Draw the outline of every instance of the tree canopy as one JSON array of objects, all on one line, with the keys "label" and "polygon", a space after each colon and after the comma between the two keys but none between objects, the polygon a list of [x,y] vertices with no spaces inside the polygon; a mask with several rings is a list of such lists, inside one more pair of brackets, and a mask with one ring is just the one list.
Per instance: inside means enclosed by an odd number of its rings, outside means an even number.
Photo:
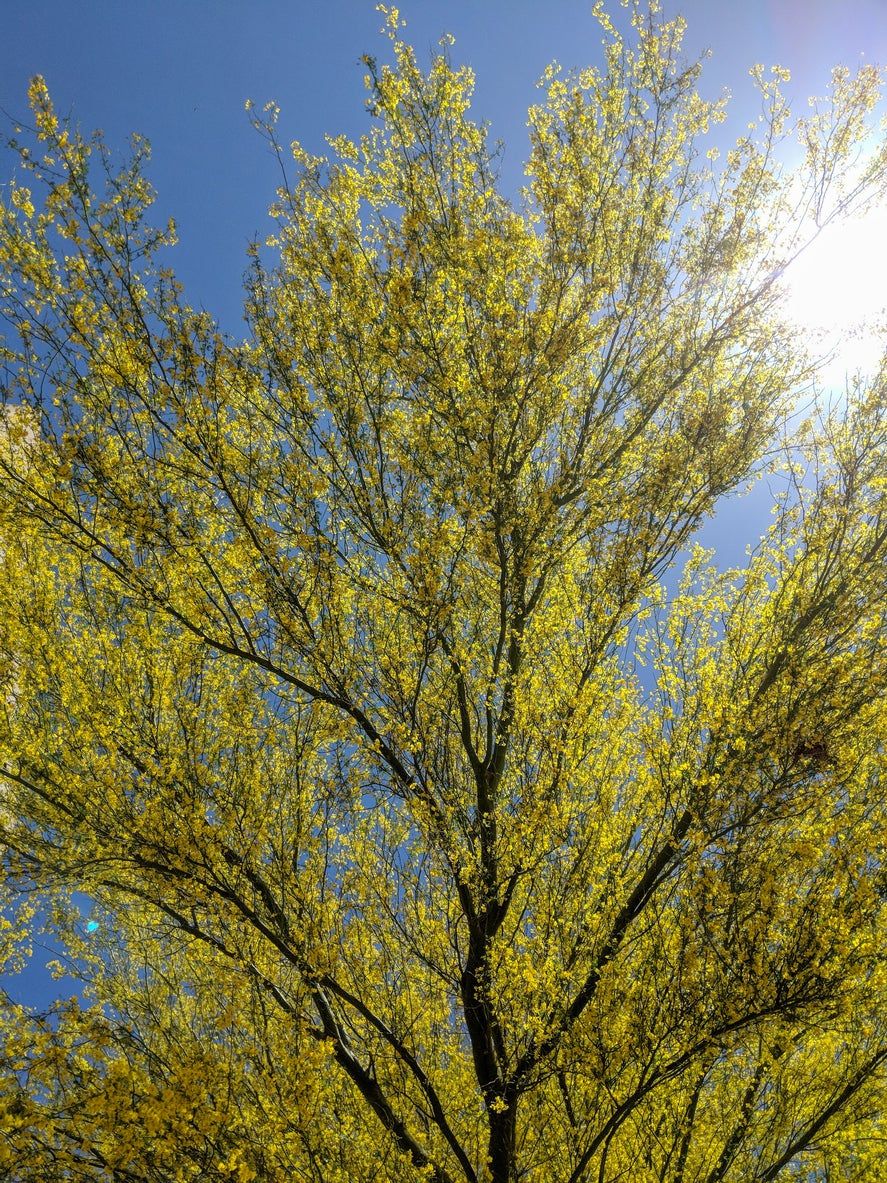
[{"label": "tree canopy", "polygon": [[[444,51],[423,69],[389,9],[386,60],[366,59],[371,128],[358,143],[331,137],[326,157],[278,145],[273,106],[253,117],[283,165],[271,239],[250,251],[242,340],[190,305],[167,263],[176,230],[152,226],[144,143],[120,166],[102,142],[57,117],[42,79],[32,82],[33,135],[19,136],[21,170],[0,204],[0,308],[5,324],[0,445],[0,833],[4,874],[1,956],[15,967],[33,911],[43,908],[67,950],[80,994],[39,1015],[5,998],[0,1029],[0,1169],[18,1183],[169,1183],[192,1180],[436,1183],[710,1183],[797,1178],[875,1183],[887,1133],[884,900],[887,553],[887,368],[806,417],[796,408],[816,369],[780,316],[782,274],[812,233],[884,194],[887,145],[859,157],[879,104],[879,72],[835,70],[828,97],[795,122],[782,95],[785,71],[754,71],[764,119],[720,159],[707,146],[727,107],[698,94],[699,65],[681,57],[681,26],[636,3],[630,36],[597,11],[605,33],[602,66],[567,74],[550,67],[531,111],[525,191],[503,193],[495,150],[468,110],[473,77]],[[723,571],[693,538],[718,503],[771,466],[779,471],[772,524],[743,567]],[[94,901],[88,933],[76,901]]]}]

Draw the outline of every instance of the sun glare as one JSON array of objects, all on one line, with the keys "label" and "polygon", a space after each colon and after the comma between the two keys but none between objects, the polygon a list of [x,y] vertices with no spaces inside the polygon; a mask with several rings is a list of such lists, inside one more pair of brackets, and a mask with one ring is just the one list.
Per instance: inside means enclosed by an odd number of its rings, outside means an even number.
[{"label": "sun glare", "polygon": [[788,290],[786,310],[789,317],[807,337],[813,354],[824,359],[820,377],[825,385],[842,386],[855,372],[871,373],[876,367],[886,344],[885,325],[887,318],[887,208],[882,206],[848,222],[827,227],[791,266],[786,274]]}]

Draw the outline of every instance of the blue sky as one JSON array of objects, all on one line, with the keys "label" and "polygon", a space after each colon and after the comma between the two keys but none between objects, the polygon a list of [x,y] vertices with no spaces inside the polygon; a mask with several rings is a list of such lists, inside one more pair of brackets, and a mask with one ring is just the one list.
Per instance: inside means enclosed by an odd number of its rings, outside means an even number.
[{"label": "blue sky", "polygon": [[[386,53],[374,0],[14,0],[3,0],[0,52],[0,107],[10,118],[25,117],[28,79],[42,72],[59,111],[70,114],[86,130],[101,126],[110,145],[123,149],[132,130],[147,136],[154,148],[150,176],[159,194],[159,214],[176,217],[181,241],[172,260],[193,305],[203,305],[235,334],[240,324],[241,284],[247,243],[271,229],[266,214],[277,180],[275,163],[244,112],[244,100],[277,101],[282,142],[297,138],[310,149],[322,149],[324,132],[357,135],[367,126],[360,55]],[[469,63],[477,73],[475,114],[490,121],[493,137],[505,141],[504,180],[517,188],[526,144],[525,111],[537,96],[534,84],[550,60],[578,67],[596,61],[601,37],[587,0],[405,0],[399,7],[407,22],[406,37],[421,50],[433,50],[443,32],[455,35],[454,60]],[[790,91],[798,105],[826,86],[831,65],[887,61],[887,0],[666,0],[666,11],[688,17],[687,53],[711,49],[702,89],[711,96],[728,87],[735,97],[733,128],[758,111],[746,70],[755,62],[787,65],[794,73]],[[766,526],[766,494],[727,505],[711,538],[736,554]],[[12,991],[23,1000],[43,1005],[57,988],[39,968],[45,957],[37,950],[32,968]],[[0,184],[7,179],[15,162],[0,148]]]},{"label": "blue sky", "polygon": [[[42,72],[60,112],[70,112],[83,128],[102,127],[110,145],[124,147],[132,130],[145,135],[153,145],[152,174],[163,214],[176,216],[181,242],[174,262],[195,304],[203,304],[236,331],[240,314],[240,280],[247,241],[268,228],[266,213],[277,179],[269,153],[248,123],[243,100],[280,103],[282,141],[298,138],[310,149],[321,149],[324,132],[358,134],[366,125],[360,54],[386,52],[373,0],[39,0],[4,0],[0,77],[0,107],[13,116],[25,115],[28,78]],[[444,31],[455,34],[454,58],[471,63],[477,74],[476,110],[505,143],[505,177],[517,186],[526,144],[525,111],[536,98],[535,81],[554,58],[566,67],[586,65],[596,57],[601,37],[588,0],[408,0],[400,6],[409,38],[419,49],[433,49]],[[735,93],[737,118],[753,99],[746,71],[753,62],[788,64],[795,74],[794,92],[802,99],[825,86],[831,64],[887,59],[887,0],[667,0],[667,12],[682,11],[689,21],[687,51],[713,50],[704,88],[716,94],[726,85]],[[8,157],[0,177],[9,175]]]}]

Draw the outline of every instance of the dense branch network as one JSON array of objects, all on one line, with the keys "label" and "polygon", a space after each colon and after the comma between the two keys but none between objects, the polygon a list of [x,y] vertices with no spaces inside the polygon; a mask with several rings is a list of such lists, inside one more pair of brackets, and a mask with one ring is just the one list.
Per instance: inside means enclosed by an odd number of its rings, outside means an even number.
[{"label": "dense branch network", "polygon": [[[830,100],[798,127],[808,160],[797,175],[780,171],[790,126],[780,71],[756,74],[765,120],[718,165],[701,148],[725,109],[698,96],[699,67],[680,58],[681,27],[636,4],[633,42],[597,10],[606,35],[602,68],[544,76],[545,99],[531,110],[527,191],[518,203],[501,195],[494,154],[468,112],[472,77],[441,54],[423,72],[389,11],[390,64],[367,59],[372,128],[358,144],[336,137],[325,159],[293,146],[294,179],[269,114],[255,118],[284,168],[268,250],[255,248],[246,280],[247,338],[236,343],[190,306],[162,259],[175,234],[150,227],[144,147],[117,173],[104,146],[57,119],[42,81],[31,85],[36,143],[0,205],[0,307],[6,327],[0,443],[0,820],[9,926],[0,929],[2,961],[17,966],[33,900],[41,900],[87,1000],[33,1016],[5,999],[0,1167],[22,1183],[154,1183],[192,1179],[510,1183],[726,1183],[774,1180],[796,1169],[875,1183],[885,1084],[883,902],[887,404],[884,368],[783,442],[786,492],[745,568],[720,572],[692,538],[720,500],[762,472],[813,369],[778,318],[781,276],[805,244],[807,213],[822,227],[884,191],[887,151],[849,171],[878,100],[877,72],[835,73]],[[90,899],[98,932],[88,938],[71,896]]]}]

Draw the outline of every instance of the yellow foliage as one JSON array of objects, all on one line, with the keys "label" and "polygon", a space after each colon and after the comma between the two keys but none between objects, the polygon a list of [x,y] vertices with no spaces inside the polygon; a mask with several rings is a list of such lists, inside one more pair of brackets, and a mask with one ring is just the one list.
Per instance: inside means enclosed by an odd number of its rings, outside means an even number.
[{"label": "yellow foliage", "polygon": [[[424,72],[387,7],[388,60],[365,59],[373,127],[358,143],[332,136],[325,159],[294,145],[295,180],[276,194],[273,266],[252,252],[243,342],[229,341],[160,264],[175,227],[152,228],[143,142],[117,176],[106,173],[102,145],[57,118],[42,79],[30,88],[41,157],[21,148],[29,177],[0,208],[0,311],[6,322],[0,450],[0,823],[4,866],[0,961],[18,969],[38,902],[81,979],[83,997],[41,1017],[6,1002],[0,1012],[0,1169],[22,1183],[179,1180],[434,1183],[764,1181],[796,1169],[864,1183],[875,1180],[885,1098],[884,741],[887,712],[887,368],[784,440],[779,433],[811,365],[778,317],[779,276],[803,244],[796,211],[815,207],[821,225],[884,191],[887,152],[876,153],[852,191],[845,173],[878,105],[877,73],[835,74],[830,99],[799,127],[807,163],[788,177],[778,156],[792,130],[780,69],[754,72],[764,111],[760,138],[743,137],[721,162],[703,140],[726,110],[697,93],[698,67],[681,59],[682,26],[635,2],[629,40],[594,6],[606,36],[602,67],[545,74],[543,99],[531,109],[526,192],[514,203],[501,194],[484,131],[469,117],[473,75],[439,54]],[[719,500],[757,476],[782,445],[785,485],[770,531],[742,569],[721,572],[692,538]],[[253,120],[279,153],[274,103]],[[98,920],[87,928],[71,896],[90,898]]]}]

